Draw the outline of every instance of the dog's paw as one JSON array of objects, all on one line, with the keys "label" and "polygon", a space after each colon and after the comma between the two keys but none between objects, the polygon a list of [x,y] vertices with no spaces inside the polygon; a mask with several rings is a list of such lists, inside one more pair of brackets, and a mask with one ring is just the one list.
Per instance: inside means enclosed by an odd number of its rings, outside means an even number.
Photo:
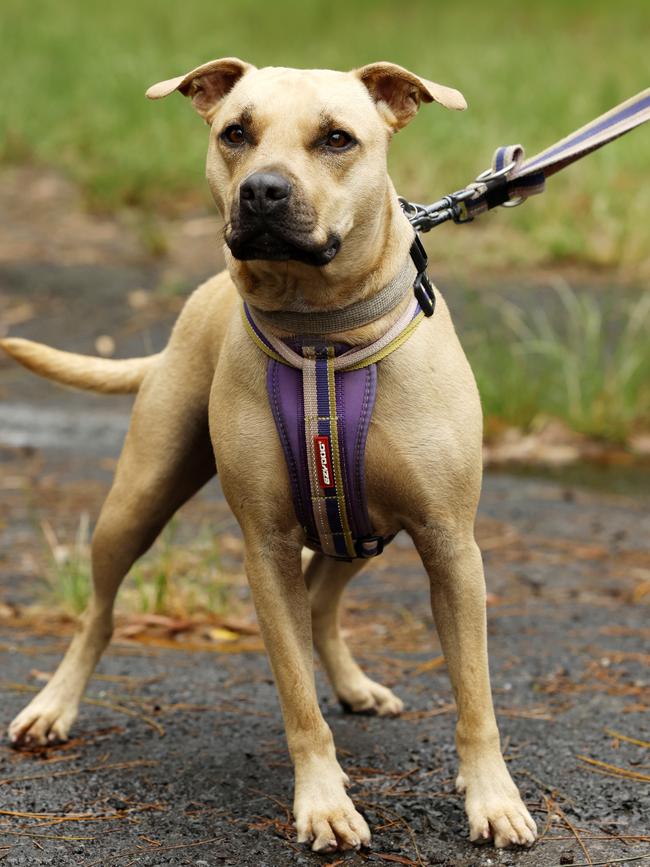
[{"label": "dog's paw", "polygon": [[13,747],[43,745],[67,740],[69,731],[77,715],[77,706],[70,702],[64,702],[48,695],[45,690],[34,698],[30,704],[22,710],[9,726],[8,735]]},{"label": "dog's paw", "polygon": [[339,850],[357,850],[370,845],[371,835],[366,821],[357,810],[344,789],[350,780],[336,761],[312,759],[296,767],[296,780],[294,812],[298,843],[310,843],[313,851],[323,853]]},{"label": "dog's paw", "polygon": [[537,836],[536,825],[523,802],[502,760],[500,769],[498,763],[485,766],[476,772],[461,771],[456,780],[456,790],[466,794],[465,806],[470,828],[470,841],[480,844],[493,841],[495,848],[505,848],[513,846],[532,846]]},{"label": "dog's paw", "polygon": [[370,845],[371,835],[366,821],[356,809],[348,796],[343,793],[334,801],[323,800],[311,806],[296,807],[296,820],[297,838],[299,843],[311,843],[311,847],[314,852],[326,853],[338,850],[356,850]]},{"label": "dog's paw", "polygon": [[339,687],[337,691],[340,703],[346,712],[370,715],[387,716],[395,716],[400,714],[404,708],[403,702],[388,688],[368,678],[364,674],[363,678],[354,683]]}]

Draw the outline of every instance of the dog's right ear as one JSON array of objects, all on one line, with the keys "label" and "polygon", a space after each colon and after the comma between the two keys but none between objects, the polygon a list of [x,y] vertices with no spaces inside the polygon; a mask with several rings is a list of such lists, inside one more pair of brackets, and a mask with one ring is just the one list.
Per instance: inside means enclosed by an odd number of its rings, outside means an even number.
[{"label": "dog's right ear", "polygon": [[146,91],[146,96],[151,99],[160,99],[178,90],[185,96],[189,96],[197,112],[210,124],[214,111],[219,102],[232,88],[243,75],[255,69],[255,67],[237,58],[230,57],[214,60],[206,63],[181,76],[156,83]]}]

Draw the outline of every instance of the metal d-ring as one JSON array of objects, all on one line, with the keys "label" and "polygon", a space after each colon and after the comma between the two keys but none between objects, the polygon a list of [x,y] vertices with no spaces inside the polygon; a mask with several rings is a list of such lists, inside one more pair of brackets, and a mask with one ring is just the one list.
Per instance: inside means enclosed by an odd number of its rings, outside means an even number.
[{"label": "metal d-ring", "polygon": [[509,208],[513,208],[518,206],[525,201],[525,196],[519,196],[515,198],[502,203],[501,207]]},{"label": "metal d-ring", "polygon": [[476,182],[482,183],[491,180],[495,180],[508,174],[516,165],[516,161],[513,160],[503,168],[495,172],[490,168],[486,169],[477,176]]}]

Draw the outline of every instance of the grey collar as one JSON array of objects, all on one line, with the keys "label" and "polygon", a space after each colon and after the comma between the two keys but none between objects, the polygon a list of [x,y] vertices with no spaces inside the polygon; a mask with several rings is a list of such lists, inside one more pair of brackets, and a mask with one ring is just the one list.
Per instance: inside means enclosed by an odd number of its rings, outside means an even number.
[{"label": "grey collar", "polygon": [[308,335],[322,335],[347,331],[369,324],[394,309],[412,289],[416,270],[410,255],[396,276],[378,292],[372,296],[340,309],[308,312],[287,310],[271,311],[264,311],[251,305],[251,310],[258,319],[265,323],[282,329],[293,334]]}]

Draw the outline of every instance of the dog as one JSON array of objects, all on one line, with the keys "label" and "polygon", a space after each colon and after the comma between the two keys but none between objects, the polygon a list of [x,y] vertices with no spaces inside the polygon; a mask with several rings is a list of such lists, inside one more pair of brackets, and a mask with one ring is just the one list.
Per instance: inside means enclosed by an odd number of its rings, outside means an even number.
[{"label": "dog", "polygon": [[[218,471],[225,496],[243,531],[247,575],[279,695],[295,777],[294,814],[298,840],[320,853],[368,846],[370,829],[346,792],[348,780],[337,759],[332,734],[319,709],[314,681],[312,641],[339,699],[353,712],[399,715],[403,704],[390,690],[366,676],[352,656],[339,629],[339,605],[344,588],[364,562],[315,553],[303,572],[301,556],[305,535],[294,510],[286,463],[265,388],[267,357],[251,339],[241,315],[242,299],[262,316],[290,310],[324,317],[373,298],[402,272],[414,237],[386,170],[390,138],[414,117],[421,103],[435,102],[453,110],[467,107],[461,94],[385,61],[348,72],[255,67],[234,57],[211,61],[182,76],[152,85],[146,96],[156,100],[179,90],[210,127],[206,174],[214,200],[225,221],[226,270],[198,287],[187,301],[161,354],[124,360],[86,358],[13,337],[0,342],[4,350],[33,371],[68,385],[108,393],[137,392],[132,418],[111,489],[101,511],[92,541],[93,594],[72,643],[51,680],[9,726],[9,739],[16,746],[66,740],[85,688],[111,635],[113,603],[121,581],[177,509]],[[464,792],[470,840],[502,847],[533,844],[537,830],[503,761],[490,690],[486,635],[485,587],[481,555],[473,534],[481,481],[482,415],[477,387],[440,293],[434,316],[423,319],[400,347],[379,363],[376,403],[365,451],[368,512],[375,532],[386,538],[404,529],[412,538],[429,577],[432,607],[457,705],[458,792]],[[373,321],[326,336],[332,342],[360,348],[380,338],[412,301],[409,277],[399,304]]]}]

